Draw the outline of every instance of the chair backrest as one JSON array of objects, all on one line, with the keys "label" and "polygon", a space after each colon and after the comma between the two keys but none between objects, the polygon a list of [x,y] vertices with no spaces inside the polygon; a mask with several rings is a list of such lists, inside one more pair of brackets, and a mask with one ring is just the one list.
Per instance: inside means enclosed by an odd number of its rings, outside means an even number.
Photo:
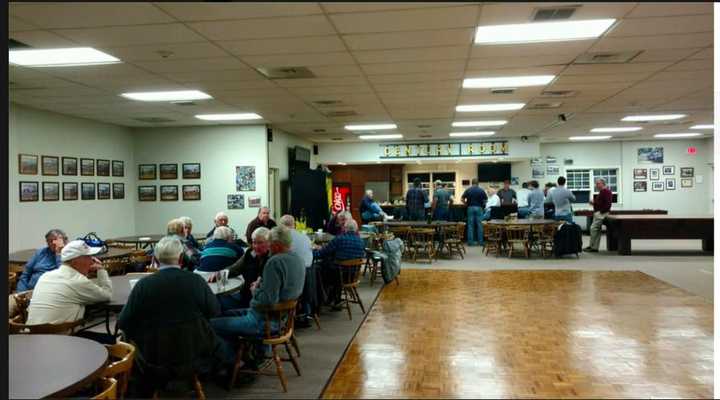
[{"label": "chair backrest", "polygon": [[29,291],[25,291],[12,294],[9,297],[9,312],[8,316],[10,320],[17,317],[17,321],[23,323],[27,320],[28,309],[32,295],[32,290],[27,290]]},{"label": "chair backrest", "polygon": [[113,345],[106,345],[109,353],[111,362],[105,369],[102,376],[113,378],[117,378],[118,382],[118,388],[119,396],[122,400],[125,394],[131,374],[136,351],[136,347],[131,344],[122,341],[118,341]]},{"label": "chair backrest", "polygon": [[435,230],[431,228],[415,228],[410,230],[415,242],[428,242],[433,241],[434,238]]},{"label": "chair backrest", "polygon": [[13,272],[9,272],[8,279],[8,293],[12,293],[15,289],[17,280],[17,275]]},{"label": "chair backrest", "polygon": [[361,267],[364,264],[365,260],[361,258],[355,258],[357,259],[339,260],[335,260],[335,265],[341,269],[341,280],[343,285],[355,284],[359,282],[360,279]]},{"label": "chair backrest", "polygon": [[508,241],[517,241],[526,240],[529,238],[530,226],[528,225],[508,225],[506,228],[506,236]]},{"label": "chair backrest", "polygon": [[130,257],[130,262],[135,264],[140,263],[144,265],[148,265],[151,261],[152,257],[147,254],[146,251],[142,250],[137,250],[130,254],[129,259]]},{"label": "chair backrest", "polygon": [[460,240],[464,240],[466,231],[466,226],[468,225],[464,222],[458,222],[457,227],[459,238]]},{"label": "chair backrest", "polygon": [[127,265],[127,262],[121,260],[113,259],[108,261],[102,262],[109,275],[118,274],[124,272]]},{"label": "chair backrest", "polygon": [[[287,339],[292,335],[294,328],[294,323],[297,305],[297,299],[291,299],[283,302],[271,305],[257,305],[253,308],[263,316],[264,324],[264,340],[273,340],[271,339],[283,340]],[[278,328],[277,332],[272,331],[272,324],[277,324]]]},{"label": "chair backrest", "polygon": [[539,230],[538,231],[540,240],[550,240],[554,239],[555,234],[559,225],[559,223],[551,223],[547,224],[543,224]]},{"label": "chair backrest", "polygon": [[84,324],[86,322],[82,319],[75,321],[56,324],[44,324],[28,325],[23,322],[19,321],[19,315],[14,318],[9,320],[9,324],[8,329],[10,334],[63,334],[65,335],[73,333],[75,328]]},{"label": "chair backrest", "polygon": [[91,398],[94,400],[117,400],[117,380],[112,378],[104,377],[97,382],[96,387],[98,387],[101,392]]}]

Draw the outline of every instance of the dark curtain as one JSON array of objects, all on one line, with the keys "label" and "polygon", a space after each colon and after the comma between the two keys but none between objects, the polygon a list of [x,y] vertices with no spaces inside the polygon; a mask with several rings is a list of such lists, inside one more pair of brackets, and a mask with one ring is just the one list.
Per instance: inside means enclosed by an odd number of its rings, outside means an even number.
[{"label": "dark curtain", "polygon": [[326,187],[326,172],[315,170],[303,170],[301,171],[296,171],[291,180],[291,212],[294,217],[299,218],[303,215],[306,217],[308,226],[316,230],[324,228],[324,220],[329,220],[329,208]]}]

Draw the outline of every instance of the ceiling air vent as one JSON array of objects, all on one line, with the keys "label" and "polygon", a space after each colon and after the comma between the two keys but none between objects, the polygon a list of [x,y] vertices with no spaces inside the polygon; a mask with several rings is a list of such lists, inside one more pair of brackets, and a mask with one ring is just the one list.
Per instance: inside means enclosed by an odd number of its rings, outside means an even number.
[{"label": "ceiling air vent", "polygon": [[165,123],[172,122],[176,121],[171,119],[160,117],[142,117],[138,118],[132,118],[135,120],[140,122],[151,123]]},{"label": "ceiling air vent", "polygon": [[300,79],[315,78],[315,76],[308,68],[304,67],[278,67],[274,68],[270,67],[258,67],[257,70],[269,79]]},{"label": "ceiling air vent", "polygon": [[172,104],[180,106],[195,106],[196,104],[195,102],[191,101],[176,101],[172,102]]},{"label": "ceiling air vent", "polygon": [[570,18],[581,5],[574,5],[570,6],[547,8],[540,8],[536,9],[532,17],[531,16],[531,21],[537,22],[541,22],[559,20],[565,20]]},{"label": "ceiling air vent", "polygon": [[433,136],[428,134],[426,135],[419,135],[419,137],[424,138],[430,138]]},{"label": "ceiling air vent", "polygon": [[337,141],[341,141],[344,139],[342,138],[333,138],[330,140]]},{"label": "ceiling air vent", "polygon": [[313,101],[313,104],[315,104],[319,106],[336,106],[341,105],[344,103],[340,100],[320,100],[318,101]]},{"label": "ceiling air vent", "polygon": [[573,97],[578,94],[577,93],[576,91],[568,90],[548,90],[541,92],[541,93],[540,97],[553,98],[562,98]]},{"label": "ceiling air vent", "polygon": [[346,111],[332,111],[325,113],[326,118],[327,117],[345,117],[356,116],[358,115],[356,111],[352,110],[348,110]]},{"label": "ceiling air vent", "polygon": [[15,49],[23,49],[30,48],[32,47],[28,45],[18,41],[11,38],[9,38],[8,42],[10,50]]},{"label": "ceiling air vent", "polygon": [[642,49],[637,51],[613,52],[606,52],[586,53],[581,55],[575,59],[574,64],[610,64],[625,63],[629,62],[642,52]]},{"label": "ceiling air vent", "polygon": [[559,108],[562,104],[562,102],[549,102],[545,103],[535,103],[530,105],[525,109],[548,109]]},{"label": "ceiling air vent", "polygon": [[417,125],[417,128],[424,129],[430,128],[433,126],[429,124],[420,124],[422,125]]},{"label": "ceiling air vent", "polygon": [[314,129],[313,132],[318,133],[324,133],[327,131],[324,129]]},{"label": "ceiling air vent", "polygon": [[491,93],[494,94],[512,94],[516,91],[515,90],[514,88],[500,88],[496,89],[491,89]]}]

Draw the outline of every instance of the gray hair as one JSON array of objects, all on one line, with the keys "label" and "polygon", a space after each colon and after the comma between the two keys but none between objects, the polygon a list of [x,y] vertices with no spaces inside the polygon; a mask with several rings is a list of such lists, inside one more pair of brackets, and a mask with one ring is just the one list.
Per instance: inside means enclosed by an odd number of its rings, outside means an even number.
[{"label": "gray hair", "polygon": [[292,244],[292,237],[289,229],[281,225],[275,227],[270,230],[270,243],[280,243],[284,246],[289,248]]},{"label": "gray hair", "polygon": [[338,215],[338,217],[341,216],[347,219],[352,219],[352,215],[350,211],[345,210],[345,211],[340,212]]},{"label": "gray hair", "polygon": [[260,215],[260,214],[263,210],[267,210],[269,214],[270,210],[270,208],[265,206],[262,207],[260,207],[258,211],[258,215]]},{"label": "gray hair", "polygon": [[373,190],[371,189],[369,189],[365,191],[366,195],[371,195],[373,194]]},{"label": "gray hair", "polygon": [[232,239],[232,232],[230,228],[223,226],[219,226],[221,227],[216,227],[213,234],[213,239],[217,239],[224,240],[228,241]]},{"label": "gray hair", "polygon": [[167,234],[171,235],[178,234],[178,235],[182,233],[184,226],[185,226],[183,221],[179,218],[175,218],[168,222],[167,227]]},{"label": "gray hair", "polygon": [[61,230],[56,228],[48,231],[45,236],[46,241],[51,239],[49,238],[54,237],[62,237],[66,243],[68,239],[66,234]]},{"label": "gray hair", "polygon": [[175,235],[164,236],[155,246],[154,251],[154,256],[158,261],[159,263],[169,265],[177,265],[180,257],[184,250],[184,246],[179,237]]},{"label": "gray hair", "polygon": [[282,225],[292,229],[293,228],[295,227],[295,220],[293,216],[288,214],[286,214],[281,217],[279,221],[280,225]]},{"label": "gray hair", "polygon": [[603,178],[598,178],[597,177],[596,182],[602,182],[605,186],[606,182]]},{"label": "gray hair", "polygon": [[186,227],[190,228],[193,225],[191,217],[183,216],[178,218],[181,222],[182,221],[185,226]]},{"label": "gray hair", "polygon": [[225,212],[219,211],[215,216],[214,221],[216,221],[222,218],[224,218],[229,219],[227,214]]},{"label": "gray hair", "polygon": [[358,230],[358,225],[356,221],[354,219],[350,218],[345,222],[345,226],[344,227],[346,232],[357,232]]},{"label": "gray hair", "polygon": [[251,236],[251,240],[255,241],[253,240],[259,239],[263,241],[269,241],[270,237],[270,230],[265,227],[258,227],[252,232]]}]

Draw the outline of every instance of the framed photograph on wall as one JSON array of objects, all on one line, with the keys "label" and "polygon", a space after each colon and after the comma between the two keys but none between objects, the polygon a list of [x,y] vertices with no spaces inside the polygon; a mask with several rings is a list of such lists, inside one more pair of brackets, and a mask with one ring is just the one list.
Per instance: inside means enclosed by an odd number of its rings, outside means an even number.
[{"label": "framed photograph on wall", "polygon": [[160,185],[160,201],[178,201],[178,185]]},{"label": "framed photograph on wall", "polygon": [[653,191],[664,191],[664,182],[660,181],[656,182],[651,182],[652,190]]},{"label": "framed photograph on wall", "polygon": [[157,179],[157,168],[156,164],[140,164],[139,167],[139,175],[138,175],[140,180],[153,180]]},{"label": "framed photograph on wall", "polygon": [[97,159],[97,176],[110,176],[110,160],[101,159]]},{"label": "framed photograph on wall", "polygon": [[676,182],[675,178],[666,178],[665,181],[665,190],[675,190],[676,188]]},{"label": "framed photograph on wall", "polygon": [[690,178],[694,177],[694,168],[692,167],[681,167],[680,170],[680,174],[681,178]]},{"label": "framed photograph on wall", "polygon": [[177,179],[178,177],[178,165],[176,164],[160,164],[160,179]]},{"label": "framed photograph on wall", "polygon": [[116,160],[112,160],[112,176],[115,177],[124,177],[124,161]]},{"label": "framed photograph on wall", "polygon": [[80,174],[83,176],[94,176],[95,174],[95,160],[93,159],[85,158],[81,158],[80,161]]},{"label": "framed photograph on wall", "polygon": [[81,200],[96,200],[95,189],[96,188],[95,183],[88,183],[85,182],[81,183]]},{"label": "framed photograph on wall", "polygon": [[139,201],[157,201],[157,186],[153,185],[147,185],[145,186],[138,186]]},{"label": "framed photograph on wall", "polygon": [[183,201],[194,201],[201,200],[201,185],[182,185],[182,197]]},{"label": "framed photograph on wall", "polygon": [[664,154],[663,147],[644,147],[638,148],[637,155],[637,159],[638,163],[657,163],[662,164],[664,161]]},{"label": "framed photograph on wall", "polygon": [[693,186],[693,179],[691,178],[682,178],[681,181],[681,187],[684,188],[692,188]]},{"label": "framed photograph on wall", "polygon": [[53,156],[47,156],[43,155],[41,158],[41,167],[42,175],[51,176],[59,176],[59,157]]},{"label": "framed photograph on wall", "polygon": [[19,200],[22,202],[32,202],[39,201],[39,183],[36,181],[19,181]]},{"label": "framed photograph on wall", "polygon": [[67,175],[78,176],[78,162],[77,158],[73,157],[62,157],[62,174]]},{"label": "framed photograph on wall", "polygon": [[236,191],[256,191],[256,172],[254,166],[236,166]]},{"label": "framed photograph on wall", "polygon": [[124,199],[124,191],[125,193],[124,187],[124,183],[113,183],[112,188],[112,198],[115,199]]},{"label": "framed photograph on wall", "polygon": [[249,197],[248,200],[248,206],[251,208],[260,208],[261,206],[261,198],[259,197]]},{"label": "framed photograph on wall", "polygon": [[42,201],[60,201],[60,194],[59,192],[60,186],[59,182],[42,182]]},{"label": "framed photograph on wall", "polygon": [[660,169],[656,168],[653,168],[649,169],[649,179],[652,180],[659,180],[660,178]]},{"label": "framed photograph on wall", "polygon": [[111,187],[110,183],[97,183],[97,191],[98,199],[101,200],[110,199],[111,197]]},{"label": "framed photograph on wall", "polygon": [[633,188],[634,192],[647,192],[647,181],[634,181],[633,184]]},{"label": "framed photograph on wall", "polygon": [[182,163],[182,179],[201,179],[201,167],[200,163]]},{"label": "framed photograph on wall", "polygon": [[230,194],[228,195],[227,196],[227,208],[230,209],[244,209],[245,205],[244,194]]},{"label": "framed photograph on wall", "polygon": [[663,175],[674,175],[675,173],[675,166],[663,166]]},{"label": "framed photograph on wall", "polygon": [[18,154],[18,170],[19,174],[30,175],[38,175],[38,156],[29,154]]},{"label": "framed photograph on wall", "polygon": [[648,179],[648,170],[644,168],[640,169],[637,168],[633,170],[633,178],[636,180]]},{"label": "framed photograph on wall", "polygon": [[76,200],[78,200],[78,183],[74,182],[63,182],[63,201]]}]

